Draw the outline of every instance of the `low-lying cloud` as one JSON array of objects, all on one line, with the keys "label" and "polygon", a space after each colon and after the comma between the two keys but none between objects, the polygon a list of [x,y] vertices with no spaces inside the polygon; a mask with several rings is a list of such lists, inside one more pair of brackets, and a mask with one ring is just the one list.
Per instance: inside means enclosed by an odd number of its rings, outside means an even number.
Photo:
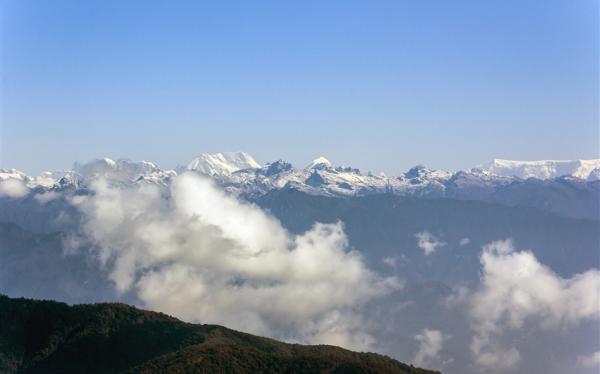
[{"label": "low-lying cloud", "polygon": [[22,181],[13,178],[9,178],[4,180],[0,180],[0,197],[19,198],[23,197],[29,193],[29,189]]},{"label": "low-lying cloud", "polygon": [[520,359],[520,354],[516,347],[503,347],[497,342],[505,331],[521,329],[525,323],[531,323],[548,330],[575,326],[585,320],[600,320],[600,271],[595,268],[567,279],[561,277],[539,262],[531,251],[516,251],[511,240],[493,242],[484,247],[480,260],[482,265],[481,287],[471,296],[471,316],[475,333],[471,343],[471,351],[479,365],[486,368],[500,369],[513,367]]},{"label": "low-lying cloud", "polygon": [[417,243],[418,247],[424,251],[425,255],[429,255],[435,252],[438,247],[444,247],[447,243],[438,239],[438,238],[429,232],[425,230],[414,235],[417,239]]},{"label": "low-lying cloud", "polygon": [[45,191],[47,192],[38,193],[34,195],[34,199],[42,204],[45,204],[49,202],[57,199],[60,197],[60,193],[59,193],[55,191]]},{"label": "low-lying cloud", "polygon": [[432,360],[436,359],[443,346],[444,341],[450,337],[435,329],[424,328],[414,337],[418,344],[418,350],[413,361],[415,365],[422,367],[429,367]]},{"label": "low-lying cloud", "polygon": [[600,368],[600,351],[597,351],[593,353],[588,355],[581,355],[577,357],[577,364],[579,367],[586,368]]},{"label": "low-lying cloud", "polygon": [[147,185],[123,188],[112,187],[100,179],[92,184],[93,195],[73,198],[73,203],[83,212],[85,219],[84,229],[86,236],[96,244],[99,258],[120,292],[133,292],[146,307],[162,311],[189,321],[223,324],[236,329],[293,341],[334,344],[356,349],[367,349],[373,340],[364,327],[364,320],[358,309],[363,303],[385,294],[399,285],[395,278],[382,278],[367,269],[358,253],[350,249],[341,223],[331,224],[316,224],[304,234],[295,236],[289,233],[273,218],[254,205],[242,202],[224,192],[207,179],[191,174],[185,174],[176,178],[168,189]]}]

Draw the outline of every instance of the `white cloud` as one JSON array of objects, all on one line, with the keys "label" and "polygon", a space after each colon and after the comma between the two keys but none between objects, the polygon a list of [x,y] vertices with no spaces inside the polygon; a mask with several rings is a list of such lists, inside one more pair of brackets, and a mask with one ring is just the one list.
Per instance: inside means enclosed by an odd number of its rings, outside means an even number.
[{"label": "white cloud", "polygon": [[462,238],[459,242],[459,245],[462,246],[468,245],[470,243],[470,239],[468,237],[464,237],[466,238]]},{"label": "white cloud", "polygon": [[29,189],[22,181],[13,178],[9,178],[4,180],[0,180],[0,197],[18,198],[23,197],[29,193]]},{"label": "white cloud", "polygon": [[521,360],[521,356],[518,350],[514,347],[506,348],[501,346],[490,340],[490,336],[482,336],[476,335],[473,339],[470,346],[471,351],[475,357],[475,361],[478,366],[485,369],[487,373],[490,371],[492,372],[501,371],[514,368],[515,365]]},{"label": "white cloud", "polygon": [[418,240],[417,244],[419,248],[420,248],[424,251],[425,255],[429,255],[434,252],[439,247],[444,247],[447,243],[440,240],[428,231],[423,231],[414,235]]},{"label": "white cloud", "polygon": [[432,360],[437,358],[443,344],[449,337],[438,330],[426,328],[414,337],[417,342],[419,343],[419,348],[413,361],[415,365],[421,367],[428,366]]},{"label": "white cloud", "polygon": [[470,299],[471,295],[471,291],[469,288],[462,286],[456,286],[452,288],[450,293],[444,300],[444,304],[448,307],[453,308],[462,306],[466,304]]},{"label": "white cloud", "polygon": [[471,350],[480,365],[488,368],[511,367],[519,361],[519,353],[516,348],[505,348],[498,345],[495,338],[501,336],[505,330],[518,330],[528,321],[539,324],[544,329],[556,329],[575,325],[584,320],[600,320],[600,271],[593,269],[566,279],[556,274],[549,268],[540,263],[531,251],[515,251],[513,244],[510,240],[493,242],[484,247],[480,260],[482,265],[481,287],[472,295],[470,301],[472,322],[475,333],[471,343]]},{"label": "white cloud", "polygon": [[580,367],[586,368],[590,368],[599,367],[600,365],[600,351],[597,351],[589,355],[582,355],[577,357],[577,365]]},{"label": "white cloud", "polygon": [[373,340],[364,330],[362,316],[356,312],[356,307],[399,286],[395,278],[382,279],[367,269],[358,253],[350,250],[341,224],[317,224],[303,235],[292,236],[273,218],[254,205],[241,202],[214,186],[213,181],[191,174],[184,174],[174,180],[169,190],[147,185],[118,189],[100,181],[93,183],[94,194],[73,201],[86,216],[85,233],[98,244],[100,260],[109,268],[111,278],[121,292],[133,290],[147,307],[165,312],[189,321],[223,324],[236,329],[301,342],[336,344],[356,349],[367,349]]},{"label": "white cloud", "polygon": [[382,257],[382,262],[387,265],[394,269],[397,267],[397,258],[393,257],[384,257],[383,259]]},{"label": "white cloud", "polygon": [[45,191],[47,192],[37,193],[34,197],[34,199],[43,204],[45,204],[60,197],[59,193],[55,191]]}]

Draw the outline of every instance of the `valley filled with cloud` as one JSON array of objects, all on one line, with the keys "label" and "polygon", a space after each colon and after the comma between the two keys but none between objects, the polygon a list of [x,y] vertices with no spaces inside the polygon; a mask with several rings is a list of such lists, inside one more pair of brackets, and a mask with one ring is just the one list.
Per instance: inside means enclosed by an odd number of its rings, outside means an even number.
[{"label": "valley filled with cloud", "polygon": [[593,246],[598,244],[597,221],[581,220],[523,208],[467,201],[377,194],[369,196],[339,197],[309,193],[296,189],[277,189],[256,197],[235,194],[223,187],[222,180],[194,171],[169,174],[164,183],[140,176],[138,168],[129,175],[112,168],[100,169],[92,164],[80,168],[89,171],[78,184],[31,187],[25,179],[3,178],[2,219],[0,282],[2,292],[14,296],[50,298],[71,302],[122,301],[169,314],[189,322],[220,324],[231,328],[291,342],[336,345],[356,350],[381,352],[405,362],[450,373],[541,373],[564,369],[584,374],[597,369],[595,334],[600,322],[600,272]]}]

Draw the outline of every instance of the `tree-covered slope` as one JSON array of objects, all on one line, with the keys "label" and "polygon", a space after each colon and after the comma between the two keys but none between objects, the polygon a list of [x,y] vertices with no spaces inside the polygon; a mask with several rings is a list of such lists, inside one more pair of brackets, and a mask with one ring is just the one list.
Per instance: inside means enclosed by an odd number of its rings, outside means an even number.
[{"label": "tree-covered slope", "polygon": [[0,295],[0,373],[7,373],[193,373],[411,373],[435,373],[403,364],[388,357],[370,353],[358,353],[332,346],[307,346],[284,343],[231,330],[221,326],[188,324],[163,314],[141,310],[124,304],[94,304],[70,306],[59,302],[15,299]]}]

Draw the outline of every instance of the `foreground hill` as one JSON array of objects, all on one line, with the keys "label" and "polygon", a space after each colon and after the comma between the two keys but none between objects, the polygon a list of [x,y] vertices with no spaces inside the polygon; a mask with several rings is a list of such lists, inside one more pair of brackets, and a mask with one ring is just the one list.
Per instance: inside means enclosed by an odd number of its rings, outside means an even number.
[{"label": "foreground hill", "polygon": [[374,373],[424,374],[436,372],[415,368],[387,357],[372,353],[358,353],[332,346],[307,346],[284,343],[231,330],[221,326],[188,324],[163,314],[141,310],[124,304],[99,304],[70,306],[60,302],[14,299],[0,295],[0,373],[154,373],[158,372],[183,373]]}]

